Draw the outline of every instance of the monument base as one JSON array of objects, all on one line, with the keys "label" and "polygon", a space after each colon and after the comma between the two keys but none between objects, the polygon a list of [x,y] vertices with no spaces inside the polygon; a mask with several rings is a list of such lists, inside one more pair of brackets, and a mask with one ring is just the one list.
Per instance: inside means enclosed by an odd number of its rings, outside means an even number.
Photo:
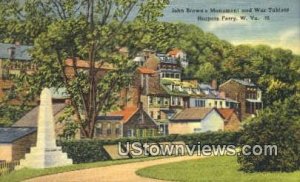
[{"label": "monument base", "polygon": [[49,148],[43,148],[31,147],[31,152],[26,154],[24,159],[21,160],[18,169],[25,167],[32,168],[46,168],[62,166],[69,165],[73,164],[72,159],[68,159],[67,154],[62,152],[61,147]]}]

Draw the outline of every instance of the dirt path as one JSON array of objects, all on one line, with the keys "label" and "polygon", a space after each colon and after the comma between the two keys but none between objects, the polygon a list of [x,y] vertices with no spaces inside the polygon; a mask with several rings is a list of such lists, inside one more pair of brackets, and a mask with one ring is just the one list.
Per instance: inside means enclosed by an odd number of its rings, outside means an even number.
[{"label": "dirt path", "polygon": [[88,181],[88,182],[92,181],[111,182],[158,182],[162,180],[157,180],[148,178],[144,178],[139,176],[134,173],[139,169],[155,165],[181,161],[202,158],[198,156],[184,156],[182,157],[176,157],[170,158],[160,159],[149,161],[140,162],[109,166],[89,169],[80,170],[56,174],[52,175],[44,176],[27,180],[27,182],[55,182],[78,181],[83,182]]}]

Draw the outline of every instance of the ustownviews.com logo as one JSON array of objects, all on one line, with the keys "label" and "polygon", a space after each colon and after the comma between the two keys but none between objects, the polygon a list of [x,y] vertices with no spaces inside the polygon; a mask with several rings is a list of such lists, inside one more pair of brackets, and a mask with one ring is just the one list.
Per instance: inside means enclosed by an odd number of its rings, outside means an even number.
[{"label": "ustownviews.com logo", "polygon": [[226,155],[230,156],[239,155],[253,155],[257,156],[261,155],[272,156],[277,156],[277,145],[253,145],[255,146],[245,145],[237,147],[236,145],[209,145],[205,144],[203,145],[199,142],[196,144],[191,145],[187,145],[182,143],[177,144],[167,143],[155,144],[157,143],[146,143],[134,142],[132,143],[128,142],[124,143],[118,142],[118,151],[119,155],[124,156],[130,155],[133,156],[173,156],[188,155],[209,156],[213,156],[217,155],[219,156]]}]

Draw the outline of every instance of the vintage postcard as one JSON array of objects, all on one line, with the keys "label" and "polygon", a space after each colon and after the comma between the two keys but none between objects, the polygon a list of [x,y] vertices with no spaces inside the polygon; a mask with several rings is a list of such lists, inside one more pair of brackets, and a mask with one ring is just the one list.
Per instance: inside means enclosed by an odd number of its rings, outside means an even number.
[{"label": "vintage postcard", "polygon": [[29,181],[55,182],[76,181],[127,182],[178,181],[182,182],[235,181],[299,181],[300,175],[300,0],[294,0],[150,0],[0,0],[0,182]]}]

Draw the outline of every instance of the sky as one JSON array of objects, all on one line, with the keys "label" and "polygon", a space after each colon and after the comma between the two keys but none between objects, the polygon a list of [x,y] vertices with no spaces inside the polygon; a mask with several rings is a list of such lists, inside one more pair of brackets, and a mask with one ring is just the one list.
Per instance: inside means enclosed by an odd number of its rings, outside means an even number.
[{"label": "sky", "polygon": [[[279,47],[286,49],[291,49],[295,54],[300,54],[300,0],[220,0],[170,0],[170,4],[164,11],[164,16],[161,21],[176,22],[180,22],[197,25],[206,32],[211,32],[218,36],[221,39],[226,40],[235,45],[242,44],[250,44],[254,45],[261,44],[267,44],[274,48]],[[210,12],[210,8],[221,9],[238,9],[238,12],[228,13]],[[218,17],[220,21],[199,21],[198,17],[206,18],[209,17]],[[284,12],[269,12],[269,8],[276,8],[285,9]],[[187,8],[194,9],[203,10],[204,12],[187,13]],[[254,8],[266,9],[266,12],[254,12]],[[222,15],[227,18],[230,17],[237,18],[235,22],[231,19],[222,19]],[[175,9],[175,11],[179,9],[184,12],[178,13],[171,12]],[[251,16],[255,16],[260,20],[251,20]],[[242,10],[250,10],[251,7],[253,12],[242,12]],[[246,16],[246,20],[241,20],[240,16]],[[208,13],[204,11],[208,9]]]}]

